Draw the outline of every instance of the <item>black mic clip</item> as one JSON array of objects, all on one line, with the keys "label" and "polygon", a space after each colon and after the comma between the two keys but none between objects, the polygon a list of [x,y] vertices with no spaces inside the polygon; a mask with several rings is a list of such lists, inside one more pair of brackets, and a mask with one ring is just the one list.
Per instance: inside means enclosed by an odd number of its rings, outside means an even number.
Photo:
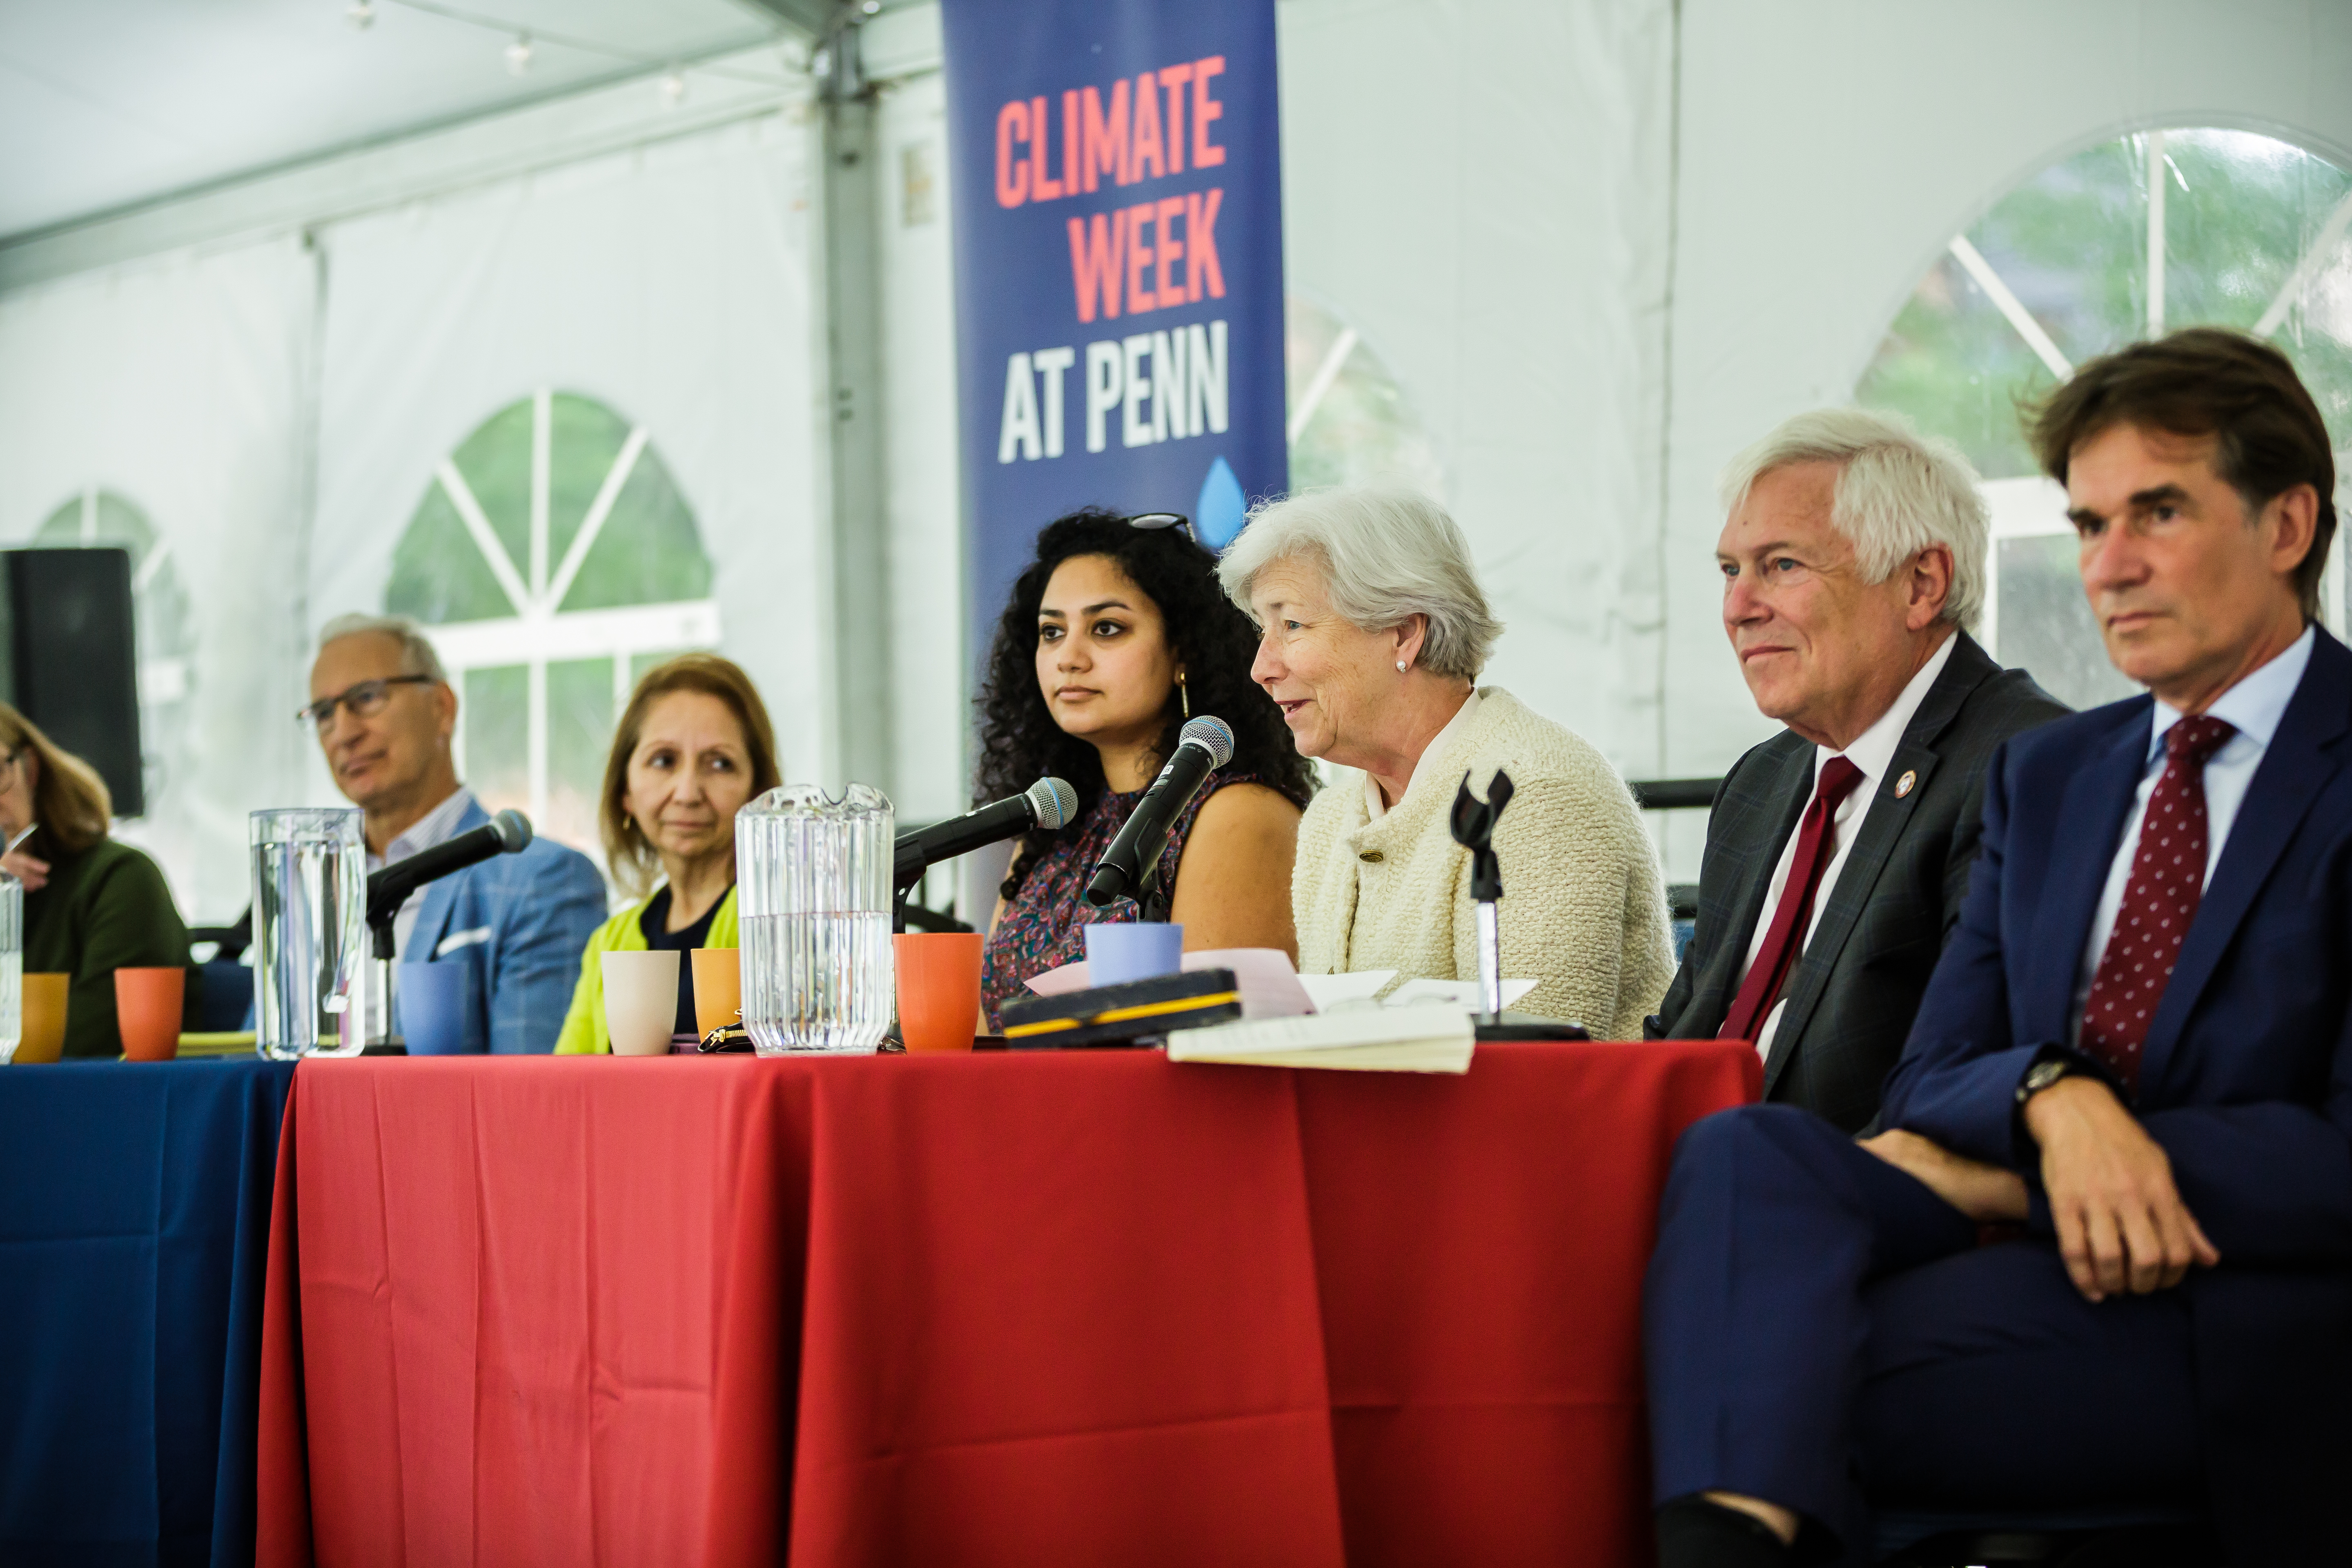
[{"label": "black mic clip", "polygon": [[1481,802],[1471,793],[1466,771],[1451,810],[1450,830],[1454,840],[1471,851],[1473,861],[1472,897],[1478,901],[1492,902],[1503,896],[1498,859],[1492,847],[1492,834],[1515,789],[1507,775],[1498,769],[1490,783],[1487,800]]},{"label": "black mic clip", "polygon": [[1160,878],[1160,861],[1156,858],[1145,870],[1141,879],[1127,894],[1141,906],[1141,921],[1150,923],[1168,923],[1170,916],[1171,897]]}]

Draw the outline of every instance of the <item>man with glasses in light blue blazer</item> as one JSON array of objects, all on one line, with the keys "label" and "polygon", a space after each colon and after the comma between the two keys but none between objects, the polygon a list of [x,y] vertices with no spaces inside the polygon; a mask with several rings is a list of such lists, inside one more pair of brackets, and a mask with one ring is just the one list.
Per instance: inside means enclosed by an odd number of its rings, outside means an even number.
[{"label": "man with glasses in light blue blazer", "polygon": [[[337,788],[362,810],[370,869],[412,857],[489,821],[488,814],[457,778],[451,751],[459,701],[429,640],[406,618],[347,615],[323,627],[302,721],[313,727]],[[501,1055],[551,1052],[567,1011],[584,945],[606,914],[604,883],[586,856],[550,840],[536,837],[520,854],[497,856],[436,880],[412,895],[395,919],[396,951],[401,963],[465,963],[477,975],[466,1035],[467,1047]]]}]

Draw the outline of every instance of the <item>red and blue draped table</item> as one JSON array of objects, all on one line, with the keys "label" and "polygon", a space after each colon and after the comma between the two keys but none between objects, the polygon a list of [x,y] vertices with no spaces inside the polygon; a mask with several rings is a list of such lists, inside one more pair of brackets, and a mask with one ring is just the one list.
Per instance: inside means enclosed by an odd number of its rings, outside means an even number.
[{"label": "red and blue draped table", "polygon": [[0,1563],[84,1568],[250,1563],[254,1549],[257,1392],[273,1175],[293,1065],[248,1061],[17,1065],[0,1070]]},{"label": "red and blue draped table", "polygon": [[1757,1058],[1738,1043],[1504,1044],[1456,1078],[1174,1065],[1150,1051],[842,1058],[454,1058],[312,1061],[298,1075],[278,1166],[261,1373],[258,1562],[295,1564],[1056,1564],[1623,1563],[1647,1547],[1638,1300],[1673,1142],[1690,1121],[1757,1093]]}]

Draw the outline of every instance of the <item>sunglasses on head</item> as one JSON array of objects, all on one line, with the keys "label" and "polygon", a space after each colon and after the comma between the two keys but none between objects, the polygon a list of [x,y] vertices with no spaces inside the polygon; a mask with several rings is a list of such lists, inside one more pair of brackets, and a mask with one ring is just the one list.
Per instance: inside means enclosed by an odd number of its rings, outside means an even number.
[{"label": "sunglasses on head", "polygon": [[1126,517],[1120,520],[1129,525],[1139,530],[1153,531],[1170,529],[1181,531],[1187,539],[1198,543],[1191,521],[1183,515],[1171,512],[1154,512]]}]

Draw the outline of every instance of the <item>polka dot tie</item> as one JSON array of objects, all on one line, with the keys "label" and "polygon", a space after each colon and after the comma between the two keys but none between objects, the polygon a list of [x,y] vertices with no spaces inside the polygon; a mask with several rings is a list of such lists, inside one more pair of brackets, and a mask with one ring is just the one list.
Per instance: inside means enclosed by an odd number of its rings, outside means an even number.
[{"label": "polka dot tie", "polygon": [[2166,733],[2167,763],[2147,801],[2126,888],[2088,997],[2080,1039],[2083,1048],[2109,1068],[2127,1090],[2137,1092],[2143,1043],[2201,898],[2209,848],[2203,769],[2209,759],[2237,732],[2227,721],[2200,716],[2179,720]]}]

